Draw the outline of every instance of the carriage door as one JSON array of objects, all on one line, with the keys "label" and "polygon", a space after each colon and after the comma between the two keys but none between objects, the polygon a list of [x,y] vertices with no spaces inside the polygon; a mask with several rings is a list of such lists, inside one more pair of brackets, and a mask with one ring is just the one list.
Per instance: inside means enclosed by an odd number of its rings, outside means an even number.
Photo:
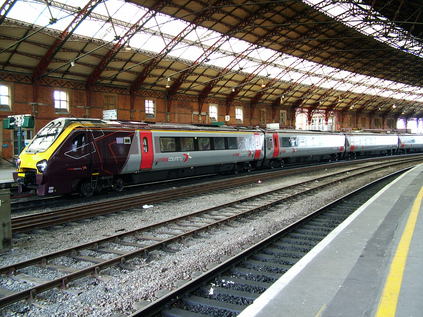
[{"label": "carriage door", "polygon": [[280,147],[279,142],[278,133],[273,133],[273,141],[274,147],[273,158],[277,158],[279,154],[279,151]]},{"label": "carriage door", "polygon": [[140,131],[140,136],[141,158],[141,164],[140,169],[151,169],[153,164],[153,160],[154,156],[153,153],[152,132],[150,131]]}]

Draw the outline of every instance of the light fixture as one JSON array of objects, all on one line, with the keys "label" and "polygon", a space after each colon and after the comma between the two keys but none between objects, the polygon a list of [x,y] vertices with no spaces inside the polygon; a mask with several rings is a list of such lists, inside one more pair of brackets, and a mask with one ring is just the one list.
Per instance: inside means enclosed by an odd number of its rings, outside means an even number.
[{"label": "light fixture", "polygon": [[131,47],[128,45],[127,44],[124,48],[125,51],[131,51]]},{"label": "light fixture", "polygon": [[263,80],[262,78],[261,81],[261,88],[265,88],[266,86],[266,85]]},{"label": "light fixture", "polygon": [[72,68],[74,65],[75,67],[75,62],[73,61],[72,60],[70,64]]},{"label": "light fixture", "polygon": [[392,107],[394,109],[396,109],[396,105],[394,103]]},{"label": "light fixture", "polygon": [[170,88],[170,77],[167,78],[166,88]]}]

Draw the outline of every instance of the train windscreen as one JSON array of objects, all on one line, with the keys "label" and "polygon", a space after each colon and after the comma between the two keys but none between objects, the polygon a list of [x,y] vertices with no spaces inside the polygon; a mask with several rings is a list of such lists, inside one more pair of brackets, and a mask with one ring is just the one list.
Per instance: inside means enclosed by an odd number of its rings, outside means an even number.
[{"label": "train windscreen", "polygon": [[46,151],[50,147],[60,134],[63,130],[67,123],[65,119],[57,119],[50,122],[37,133],[34,137],[31,142],[26,149],[26,152],[31,153],[37,153]]}]

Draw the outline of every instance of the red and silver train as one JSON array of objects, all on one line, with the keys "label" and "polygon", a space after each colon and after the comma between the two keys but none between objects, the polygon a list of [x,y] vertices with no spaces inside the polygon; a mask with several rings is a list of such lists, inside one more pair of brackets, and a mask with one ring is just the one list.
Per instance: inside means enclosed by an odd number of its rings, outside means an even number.
[{"label": "red and silver train", "polygon": [[271,130],[168,124],[150,124],[138,122],[107,121],[98,119],[70,118],[60,118],[52,121],[40,130],[21,154],[17,162],[17,170],[13,175],[21,192],[35,188],[37,195],[60,194],[78,192],[85,196],[90,196],[95,192],[107,188],[121,189],[126,184],[196,175],[207,173],[217,173],[248,170],[265,167],[279,167],[292,161],[350,158],[369,154],[384,155],[402,152],[412,152],[423,151],[423,135],[407,135],[363,133],[341,133],[283,130]]}]

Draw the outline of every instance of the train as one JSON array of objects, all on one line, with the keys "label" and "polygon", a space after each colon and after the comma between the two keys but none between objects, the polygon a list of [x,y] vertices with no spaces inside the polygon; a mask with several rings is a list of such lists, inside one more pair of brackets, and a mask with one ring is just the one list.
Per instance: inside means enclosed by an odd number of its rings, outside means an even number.
[{"label": "train", "polygon": [[99,119],[77,118],[57,118],[46,125],[36,134],[17,159],[17,169],[13,176],[20,192],[33,191],[40,196],[78,193],[83,196],[88,197],[105,189],[120,191],[129,184],[192,176],[210,173],[231,173],[263,168],[279,168],[290,162],[350,159],[365,155],[393,155],[399,153],[423,152],[423,135],[387,133],[351,133],[249,128],[222,126],[156,123],[124,121],[110,121]]}]

